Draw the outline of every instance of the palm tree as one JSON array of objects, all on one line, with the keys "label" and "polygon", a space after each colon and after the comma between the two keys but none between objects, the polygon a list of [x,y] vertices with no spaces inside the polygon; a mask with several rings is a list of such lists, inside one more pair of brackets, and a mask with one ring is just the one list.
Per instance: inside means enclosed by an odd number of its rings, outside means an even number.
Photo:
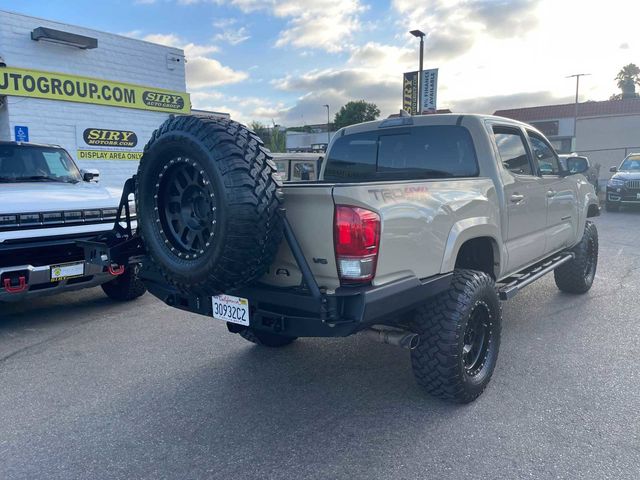
[{"label": "palm tree", "polygon": [[635,90],[636,85],[640,85],[640,67],[632,63],[630,63],[621,69],[615,78],[617,81],[617,85],[622,91],[622,98],[634,98],[638,96]]}]

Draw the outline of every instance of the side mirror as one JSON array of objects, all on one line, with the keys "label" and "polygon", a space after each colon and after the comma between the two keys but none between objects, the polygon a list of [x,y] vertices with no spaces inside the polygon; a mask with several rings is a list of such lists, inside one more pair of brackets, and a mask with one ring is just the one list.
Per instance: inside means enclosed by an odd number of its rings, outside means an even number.
[{"label": "side mirror", "polygon": [[588,171],[590,167],[589,161],[587,157],[579,156],[575,156],[573,157],[569,157],[566,159],[567,165],[567,170],[569,174],[580,174],[584,173]]},{"label": "side mirror", "polygon": [[618,169],[618,167],[617,166],[614,166],[610,167],[609,171],[612,173],[617,173]]},{"label": "side mirror", "polygon": [[99,170],[95,169],[82,169],[81,172],[82,177],[85,182],[98,181],[100,175]]}]

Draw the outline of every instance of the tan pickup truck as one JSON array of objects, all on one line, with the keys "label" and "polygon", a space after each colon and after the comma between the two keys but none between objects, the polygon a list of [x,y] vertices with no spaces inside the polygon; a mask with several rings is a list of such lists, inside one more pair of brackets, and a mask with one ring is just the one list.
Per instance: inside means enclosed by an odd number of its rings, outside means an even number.
[{"label": "tan pickup truck", "polygon": [[596,226],[587,219],[600,213],[595,191],[582,175],[589,167],[585,157],[569,158],[564,166],[543,134],[528,125],[499,117],[451,114],[393,118],[343,128],[333,138],[317,180],[281,184],[269,155],[253,132],[232,121],[181,116],[169,120],[158,129],[146,147],[137,176],[129,182],[125,195],[136,192],[139,236],[130,236],[118,226],[113,236],[86,246],[88,258],[113,264],[142,260],[141,275],[149,291],[170,305],[224,320],[230,330],[259,345],[286,346],[298,337],[345,336],[360,332],[383,342],[408,347],[416,379],[431,394],[452,401],[469,402],[481,395],[495,368],[500,343],[501,303],[538,278],[553,271],[558,288],[568,293],[586,293],[591,287],[597,266],[598,242]]}]

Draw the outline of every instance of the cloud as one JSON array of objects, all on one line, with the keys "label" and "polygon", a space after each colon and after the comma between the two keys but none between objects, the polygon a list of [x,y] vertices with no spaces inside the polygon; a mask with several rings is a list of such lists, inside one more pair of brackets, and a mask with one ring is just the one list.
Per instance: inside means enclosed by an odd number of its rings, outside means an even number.
[{"label": "cloud", "polygon": [[[332,52],[336,52],[344,50],[355,32],[359,31],[362,27],[359,15],[367,9],[360,0],[225,0],[228,4],[235,6],[245,13],[264,10],[273,16],[287,20],[287,25],[278,35],[275,46],[280,47],[290,46],[296,48],[322,49]],[[224,0],[216,0],[221,4]]]},{"label": "cloud", "polygon": [[425,46],[425,55],[431,59],[448,59],[462,54],[471,49],[478,39],[483,36],[498,38],[520,37],[535,29],[538,24],[537,10],[542,0],[434,0],[429,2],[417,3],[413,0],[393,0],[392,5],[398,16],[398,26],[406,26],[406,17],[411,16],[413,25],[420,25],[427,35]]},{"label": "cloud", "polygon": [[539,91],[535,92],[524,92],[511,94],[482,97],[476,97],[452,101],[450,105],[451,110],[457,113],[473,113],[492,114],[497,110],[555,104],[568,103],[572,101],[572,96],[559,97],[548,91]]},{"label": "cloud", "polygon": [[228,18],[221,18],[217,19],[212,23],[215,28],[221,29],[225,29],[230,27],[236,24],[238,20],[235,18],[230,17]]},{"label": "cloud", "polygon": [[185,53],[186,61],[185,69],[186,81],[188,89],[198,89],[236,83],[245,80],[248,76],[246,72],[237,71],[228,66],[223,65],[217,60],[207,55],[220,51],[216,45],[204,45],[187,42],[178,35],[173,33],[153,33],[144,35],[138,30],[125,33],[125,35],[151,42],[182,49]]},{"label": "cloud", "polygon": [[214,38],[216,41],[223,42],[233,45],[237,45],[251,38],[247,31],[246,27],[241,27],[237,29],[225,29],[220,33],[216,34]]},{"label": "cloud", "polygon": [[186,65],[186,70],[187,84],[189,88],[198,88],[219,86],[227,84],[237,83],[246,79],[248,76],[245,72],[233,70],[232,68],[223,65],[217,60],[200,56],[188,58]]}]

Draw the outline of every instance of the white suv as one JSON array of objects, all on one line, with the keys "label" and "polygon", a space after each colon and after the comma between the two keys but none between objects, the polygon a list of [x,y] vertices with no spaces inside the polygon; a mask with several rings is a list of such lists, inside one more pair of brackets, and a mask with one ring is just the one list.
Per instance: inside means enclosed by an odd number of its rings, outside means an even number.
[{"label": "white suv", "polygon": [[70,155],[60,146],[12,142],[0,142],[0,301],[11,301],[100,285],[109,297],[119,300],[131,300],[145,293],[144,285],[137,278],[137,265],[100,267],[84,262],[84,250],[76,244],[77,240],[88,240],[100,233],[112,230],[120,199],[119,192],[110,191],[97,184],[98,170],[79,170]]}]

